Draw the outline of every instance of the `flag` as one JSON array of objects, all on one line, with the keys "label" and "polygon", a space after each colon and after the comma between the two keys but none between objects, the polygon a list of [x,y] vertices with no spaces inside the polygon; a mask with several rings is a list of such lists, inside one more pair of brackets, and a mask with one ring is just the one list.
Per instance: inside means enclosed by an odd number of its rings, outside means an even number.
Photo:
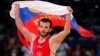
[{"label": "flag", "polygon": [[[68,14],[69,13],[67,9],[67,6],[63,6],[55,4],[49,2],[39,1],[18,1],[16,2],[15,1],[12,5],[11,12],[10,10],[10,15],[12,18],[16,18],[15,17],[14,7],[16,3],[18,4],[20,4],[20,15],[23,22],[26,28],[31,32],[35,34],[39,35],[37,27],[38,23],[41,18],[48,18],[52,21],[53,25],[53,27],[56,26],[60,26],[64,27],[66,14]],[[71,29],[73,29],[77,31],[82,37],[91,38],[96,36],[91,32],[85,29],[79,25],[78,24],[75,19],[73,15],[71,17]],[[21,41],[23,43],[26,48],[28,48],[28,40],[26,40],[23,36],[23,34],[22,36],[19,30],[18,33],[18,34]],[[47,14],[42,14],[41,16],[41,12],[45,13]],[[36,11],[32,11],[32,10],[36,10]],[[37,10],[39,12],[36,12]]]}]

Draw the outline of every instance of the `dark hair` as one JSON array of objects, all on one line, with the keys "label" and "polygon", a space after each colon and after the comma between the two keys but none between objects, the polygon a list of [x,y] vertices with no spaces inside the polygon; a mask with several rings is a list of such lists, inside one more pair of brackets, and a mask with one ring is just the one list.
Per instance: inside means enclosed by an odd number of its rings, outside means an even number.
[{"label": "dark hair", "polygon": [[46,18],[42,18],[39,22],[40,25],[40,22],[49,22],[50,24],[50,29],[52,27],[52,23],[50,19]]}]

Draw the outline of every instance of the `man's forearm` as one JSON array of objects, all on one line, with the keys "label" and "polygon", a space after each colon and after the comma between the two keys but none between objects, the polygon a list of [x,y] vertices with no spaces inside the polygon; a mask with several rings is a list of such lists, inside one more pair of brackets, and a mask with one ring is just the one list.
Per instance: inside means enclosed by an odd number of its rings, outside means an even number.
[{"label": "man's forearm", "polygon": [[15,19],[16,25],[19,30],[23,30],[21,29],[25,26],[24,25],[20,17],[20,5],[18,3],[15,8]]},{"label": "man's forearm", "polygon": [[15,18],[16,18],[15,21],[17,28],[21,31],[24,26],[24,25],[19,15],[16,15]]},{"label": "man's forearm", "polygon": [[66,20],[64,29],[65,33],[69,33],[70,31],[70,21],[71,15],[69,14],[67,14],[66,18],[65,22]]},{"label": "man's forearm", "polygon": [[65,34],[66,33],[70,33],[70,24],[71,16],[73,12],[73,9],[72,8],[68,6],[67,8],[69,12],[66,16],[66,21],[64,29]]}]

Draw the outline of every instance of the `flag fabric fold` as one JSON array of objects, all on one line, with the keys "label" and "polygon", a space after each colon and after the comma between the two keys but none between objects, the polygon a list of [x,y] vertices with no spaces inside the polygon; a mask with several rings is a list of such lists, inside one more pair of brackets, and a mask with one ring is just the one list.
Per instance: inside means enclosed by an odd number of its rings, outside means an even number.
[{"label": "flag fabric fold", "polygon": [[[54,4],[49,2],[39,1],[16,1],[18,2],[14,2],[12,5],[12,7],[10,11],[10,16],[13,18],[15,18],[15,14],[14,10],[15,4],[20,4],[20,15],[23,22],[25,26],[29,31],[38,35],[39,34],[38,31],[37,27],[38,21],[42,18],[49,18],[52,22],[54,27],[55,26],[63,26],[64,28],[66,14],[68,13],[67,6],[63,6]],[[85,29],[79,25],[78,24],[75,19],[73,15],[72,14],[71,21],[71,28],[77,31],[82,37],[91,38],[95,36],[93,33]],[[28,44],[29,44],[27,40],[25,39],[24,38],[21,34],[19,30],[18,33],[18,34],[21,41],[24,45],[27,49],[28,48]],[[40,14],[33,11],[30,11],[30,9],[34,9],[38,11],[39,12],[46,13],[46,15],[40,15]]]}]

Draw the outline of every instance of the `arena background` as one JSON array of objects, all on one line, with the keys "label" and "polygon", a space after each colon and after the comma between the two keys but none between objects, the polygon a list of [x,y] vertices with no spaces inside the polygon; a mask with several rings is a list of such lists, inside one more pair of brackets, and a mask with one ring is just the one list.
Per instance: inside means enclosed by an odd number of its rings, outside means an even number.
[{"label": "arena background", "polygon": [[[99,7],[100,1],[98,0],[43,0],[41,1],[46,1],[61,5],[65,5],[70,6],[73,8],[74,12],[73,14],[76,19],[76,20],[78,23],[80,25],[94,33],[96,37],[94,38],[90,38],[92,39],[81,37],[76,31],[72,30],[71,29],[71,34],[69,34],[68,38],[65,39],[63,43],[66,43],[67,45],[68,46],[64,49],[64,47],[62,47],[63,49],[60,49],[56,52],[59,53],[55,56],[63,55],[64,56],[78,56],[78,55],[83,56],[100,56],[100,23],[99,25],[100,19],[100,14],[99,16],[100,12],[100,5]],[[0,11],[0,56],[31,56],[25,49],[21,43],[18,38],[17,32],[15,31],[17,31],[15,23],[15,21],[10,17],[9,12],[11,8],[11,4],[15,1],[20,1],[18,0],[1,0],[0,3],[0,8],[1,6]],[[62,52],[66,52],[67,55],[62,54]],[[81,53],[77,55],[77,53],[76,55],[77,51],[79,53]]]}]

